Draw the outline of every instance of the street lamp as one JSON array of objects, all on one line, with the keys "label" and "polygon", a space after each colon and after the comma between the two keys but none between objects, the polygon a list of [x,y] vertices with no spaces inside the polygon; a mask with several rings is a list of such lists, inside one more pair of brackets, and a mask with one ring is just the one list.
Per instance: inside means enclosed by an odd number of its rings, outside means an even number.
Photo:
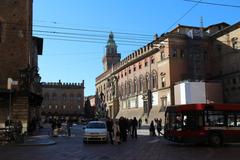
[{"label": "street lamp", "polygon": [[8,78],[7,83],[7,88],[9,91],[9,111],[7,119],[8,119],[8,125],[10,125],[11,117],[11,103],[12,97],[11,93],[12,89],[12,82],[13,82],[12,78]]}]

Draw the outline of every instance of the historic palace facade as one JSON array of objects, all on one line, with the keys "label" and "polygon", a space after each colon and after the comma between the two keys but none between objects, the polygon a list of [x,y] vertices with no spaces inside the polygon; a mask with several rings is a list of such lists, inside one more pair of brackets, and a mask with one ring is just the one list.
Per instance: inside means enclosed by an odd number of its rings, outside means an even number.
[{"label": "historic palace facade", "polygon": [[42,95],[44,98],[41,108],[41,115],[49,117],[49,116],[64,117],[70,117],[68,116],[74,117],[78,117],[83,114],[84,108],[84,81],[81,83],[62,83],[60,80],[59,82],[51,83],[50,82],[46,83],[42,83]]},{"label": "historic palace facade", "polygon": [[224,102],[228,102],[235,103],[240,101],[240,85],[239,64],[236,62],[239,61],[239,23],[232,25],[225,23],[220,23],[205,27],[199,27],[178,25],[175,29],[160,36],[155,36],[154,40],[143,47],[130,54],[126,57],[120,60],[120,55],[117,51],[117,46],[114,40],[113,33],[110,33],[108,42],[106,48],[106,53],[103,59],[103,64],[105,69],[103,73],[96,78],[97,106],[106,108],[109,117],[117,117],[124,116],[131,119],[134,116],[138,118],[147,118],[151,120],[155,118],[163,118],[164,113],[166,106],[174,105],[174,86],[178,83],[184,81],[191,81],[195,82],[206,81],[213,81],[223,84],[223,93],[215,93],[224,95]]}]

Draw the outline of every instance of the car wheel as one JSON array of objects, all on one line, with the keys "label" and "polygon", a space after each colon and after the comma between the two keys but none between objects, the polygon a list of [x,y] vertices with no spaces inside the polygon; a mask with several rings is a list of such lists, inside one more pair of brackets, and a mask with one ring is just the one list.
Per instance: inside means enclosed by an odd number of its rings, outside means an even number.
[{"label": "car wheel", "polygon": [[212,134],[211,136],[210,134],[209,140],[209,144],[213,146],[217,147],[222,145],[223,141],[221,136],[217,134]]}]

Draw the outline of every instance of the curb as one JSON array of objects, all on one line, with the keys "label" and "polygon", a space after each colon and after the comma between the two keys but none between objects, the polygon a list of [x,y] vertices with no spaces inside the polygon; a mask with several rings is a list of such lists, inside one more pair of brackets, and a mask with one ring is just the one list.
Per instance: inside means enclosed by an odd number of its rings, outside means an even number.
[{"label": "curb", "polygon": [[16,144],[16,146],[43,146],[54,145],[57,143],[54,141],[49,141],[51,142],[43,143],[31,143],[33,144],[29,143]]}]

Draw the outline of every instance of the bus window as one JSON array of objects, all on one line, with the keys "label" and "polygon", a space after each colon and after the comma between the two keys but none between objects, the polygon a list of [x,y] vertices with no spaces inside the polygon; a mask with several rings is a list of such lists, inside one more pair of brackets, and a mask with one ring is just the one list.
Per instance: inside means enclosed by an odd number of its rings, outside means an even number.
[{"label": "bus window", "polygon": [[236,119],[236,123],[237,127],[240,127],[240,113],[238,113]]},{"label": "bus window", "polygon": [[175,129],[178,130],[182,128],[182,115],[181,114],[177,114],[175,117]]},{"label": "bus window", "polygon": [[234,114],[230,114],[229,113],[227,122],[229,127],[234,127],[235,125],[235,115]]},{"label": "bus window", "polygon": [[206,117],[205,122],[206,126],[225,126],[225,117],[223,112],[221,111],[208,111]]},{"label": "bus window", "polygon": [[173,130],[171,129],[177,130],[181,128],[181,124],[182,122],[181,118],[181,114],[178,114],[174,112],[167,112],[166,114],[165,125],[165,129],[168,129]]},{"label": "bus window", "polygon": [[194,129],[198,129],[198,128],[203,126],[203,117],[201,113],[195,112],[189,112],[184,114],[183,115],[183,128],[185,129],[189,129],[193,130]]}]

